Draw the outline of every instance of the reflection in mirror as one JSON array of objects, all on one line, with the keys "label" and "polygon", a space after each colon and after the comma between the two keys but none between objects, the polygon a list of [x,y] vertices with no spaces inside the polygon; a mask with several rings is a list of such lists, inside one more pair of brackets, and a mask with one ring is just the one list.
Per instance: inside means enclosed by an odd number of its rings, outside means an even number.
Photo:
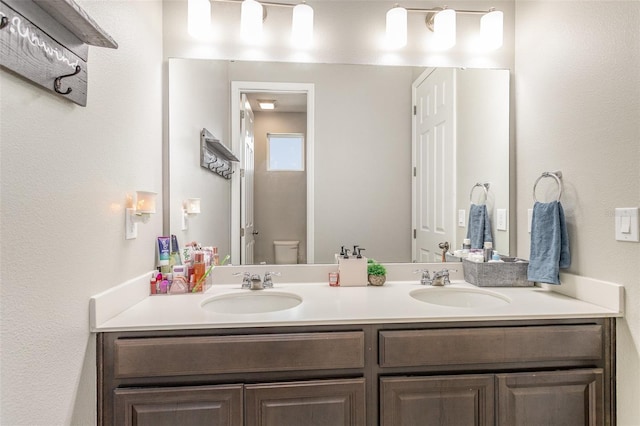
[{"label": "reflection in mirror", "polygon": [[[313,209],[306,214],[313,218],[313,263],[333,263],[335,254],[343,246],[357,245],[366,248],[366,255],[382,262],[409,262],[420,259],[413,256],[412,191],[413,174],[412,161],[412,85],[426,70],[417,67],[252,62],[181,59],[170,59],[169,64],[169,203],[170,231],[184,242],[196,240],[205,245],[218,246],[221,254],[231,253],[232,185],[239,184],[242,165],[233,165],[238,169],[228,181],[199,168],[198,133],[206,127],[228,147],[238,146],[231,139],[230,82],[285,82],[313,84],[315,94],[314,109],[313,151],[306,154],[306,161],[312,160]],[[470,188],[477,182],[491,182],[487,203],[495,224],[496,209],[509,209],[509,175],[508,82],[506,96],[494,96],[505,104],[498,109],[507,113],[500,124],[479,119],[471,122],[468,128],[458,128],[453,191],[445,196],[454,206],[455,226],[448,238],[452,249],[457,248],[466,234],[466,223],[458,224],[460,209],[468,212]],[[268,224],[260,224],[256,237],[253,263],[275,262],[275,241],[299,240],[298,261],[306,261],[306,239],[285,229],[271,233]],[[181,230],[180,214],[181,200],[200,197],[202,214],[190,222],[188,230]],[[509,230],[498,231],[494,224],[495,248],[506,255],[509,251]],[[274,207],[282,221],[299,208],[278,200]],[[257,144],[259,139],[267,140],[266,133],[304,133],[308,130],[286,130],[261,128],[264,138],[255,136],[256,150],[267,150]],[[499,127],[506,130],[503,140],[498,141],[496,135],[487,138],[482,126],[488,129]],[[495,105],[479,100],[467,103],[466,108],[495,109]],[[278,177],[265,172],[255,187]],[[293,191],[275,185],[273,191]],[[278,114],[277,109],[264,114]],[[242,152],[233,153],[242,158]]]}]

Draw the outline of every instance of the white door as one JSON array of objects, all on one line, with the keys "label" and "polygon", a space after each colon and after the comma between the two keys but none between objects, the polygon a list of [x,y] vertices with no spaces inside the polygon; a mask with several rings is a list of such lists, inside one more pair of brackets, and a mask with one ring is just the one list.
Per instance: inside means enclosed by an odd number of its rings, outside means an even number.
[{"label": "white door", "polygon": [[254,263],[254,256],[255,236],[257,232],[254,228],[254,135],[253,130],[254,116],[245,94],[242,94],[241,105],[241,146],[243,149],[243,165],[241,171],[241,227],[241,245],[240,264],[250,265]]},{"label": "white door", "polygon": [[412,153],[414,170],[412,204],[412,219],[414,230],[414,242],[412,250],[413,260],[419,262],[440,262],[443,253],[439,246],[441,242],[448,242],[451,246],[455,245],[455,141],[455,69],[439,68],[432,71],[428,70],[415,81],[412,88],[415,110],[413,119],[412,142]]}]

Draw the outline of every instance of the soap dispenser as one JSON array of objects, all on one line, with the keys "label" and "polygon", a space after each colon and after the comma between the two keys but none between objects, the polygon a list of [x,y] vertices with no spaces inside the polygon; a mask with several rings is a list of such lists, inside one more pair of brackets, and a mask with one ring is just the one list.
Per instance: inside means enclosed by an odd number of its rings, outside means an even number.
[{"label": "soap dispenser", "polygon": [[349,257],[349,249],[343,249],[344,255],[338,258],[338,268],[340,284],[341,287],[350,286],[368,286],[367,263],[367,259],[360,252],[359,246],[354,245],[354,251],[351,257]]}]

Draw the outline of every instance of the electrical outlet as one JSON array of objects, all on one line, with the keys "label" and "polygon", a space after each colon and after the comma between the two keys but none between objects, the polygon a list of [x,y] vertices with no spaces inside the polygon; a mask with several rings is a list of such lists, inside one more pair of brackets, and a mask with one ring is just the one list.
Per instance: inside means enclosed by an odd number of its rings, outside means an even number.
[{"label": "electrical outlet", "polygon": [[461,227],[465,227],[466,223],[465,216],[466,218],[466,212],[464,209],[460,209],[459,211],[458,209],[458,226]]},{"label": "electrical outlet", "polygon": [[527,214],[528,232],[531,233],[532,224],[533,210],[534,209],[528,209]]},{"label": "electrical outlet", "polygon": [[498,209],[496,210],[497,218],[497,230],[503,231],[507,231],[507,210],[505,209]]},{"label": "electrical outlet", "polygon": [[616,240],[621,241],[636,242],[640,242],[639,227],[639,210],[636,206],[635,208],[615,208],[615,232]]}]

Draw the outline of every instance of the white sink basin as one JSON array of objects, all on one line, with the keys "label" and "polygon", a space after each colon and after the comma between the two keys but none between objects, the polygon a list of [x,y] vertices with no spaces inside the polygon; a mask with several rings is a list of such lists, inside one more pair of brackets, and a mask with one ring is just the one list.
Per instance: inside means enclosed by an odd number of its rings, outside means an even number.
[{"label": "white sink basin", "polygon": [[302,303],[302,298],[294,293],[257,290],[255,291],[247,290],[240,293],[225,294],[212,297],[202,302],[202,308],[208,310],[219,313],[230,314],[243,314],[266,313],[290,309]]},{"label": "white sink basin", "polygon": [[443,288],[435,287],[431,287],[412,291],[410,295],[415,299],[422,302],[443,306],[465,308],[474,308],[495,307],[507,305],[512,301],[505,296],[484,290],[477,289],[457,288],[447,287]]}]

